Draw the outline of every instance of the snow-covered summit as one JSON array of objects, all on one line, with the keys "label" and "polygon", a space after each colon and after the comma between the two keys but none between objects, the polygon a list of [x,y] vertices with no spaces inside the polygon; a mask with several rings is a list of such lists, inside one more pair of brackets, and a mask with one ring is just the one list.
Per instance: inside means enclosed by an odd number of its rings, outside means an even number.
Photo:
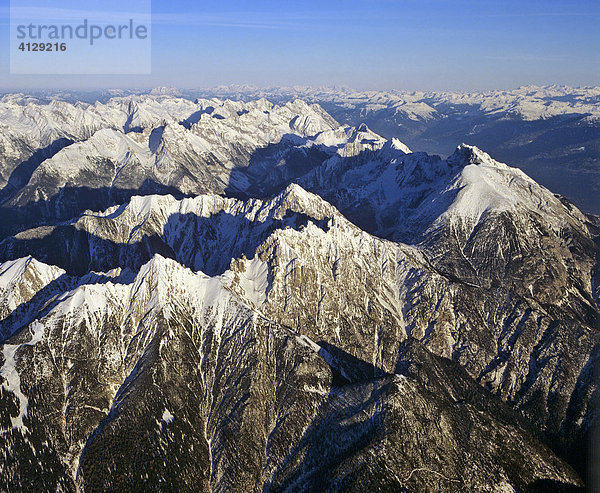
[{"label": "snow-covered summit", "polygon": [[421,153],[405,153],[405,146],[394,147],[387,144],[375,152],[352,158],[333,157],[300,180],[302,186],[325,197],[349,217],[361,217],[361,225],[370,231],[384,237],[410,242],[419,242],[423,233],[455,219],[474,227],[486,213],[498,213],[509,210],[522,215],[532,214],[545,217],[556,231],[568,226],[584,231],[586,221],[585,216],[575,208],[569,210],[552,192],[541,186],[520,170],[497,161],[475,146],[461,144],[447,160]]}]

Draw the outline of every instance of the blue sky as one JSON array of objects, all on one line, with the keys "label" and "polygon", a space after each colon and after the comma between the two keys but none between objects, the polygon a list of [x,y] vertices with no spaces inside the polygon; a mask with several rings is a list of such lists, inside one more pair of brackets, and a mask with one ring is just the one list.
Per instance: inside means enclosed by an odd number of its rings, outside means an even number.
[{"label": "blue sky", "polygon": [[9,12],[7,0],[2,0],[0,12],[0,89],[142,87],[164,85],[186,88],[209,87],[222,84],[344,86],[367,89],[456,90],[509,89],[525,84],[543,84],[600,85],[600,1],[482,0],[365,0],[361,2],[325,0],[295,1],[152,1],[152,74],[143,76],[121,75],[9,76]]}]

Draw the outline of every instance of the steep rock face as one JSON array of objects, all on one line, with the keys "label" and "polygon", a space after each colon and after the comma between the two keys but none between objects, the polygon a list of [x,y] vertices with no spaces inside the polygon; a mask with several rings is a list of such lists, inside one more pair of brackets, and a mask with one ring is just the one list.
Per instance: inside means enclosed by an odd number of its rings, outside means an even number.
[{"label": "steep rock face", "polygon": [[[462,145],[447,161],[417,153],[404,156],[398,153],[390,160],[382,155],[383,150],[365,153],[347,160],[335,157],[300,180],[304,186],[328,199],[356,224],[378,235],[415,244],[433,269],[452,283],[449,289],[420,289],[417,310],[421,310],[413,336],[425,341],[437,353],[457,360],[476,378],[519,408],[560,442],[571,425],[556,416],[569,416],[573,408],[584,409],[574,402],[580,397],[581,379],[588,380],[597,367],[599,319],[595,277],[600,256],[590,220],[574,207],[540,186],[520,171],[497,162],[478,149]],[[588,432],[596,412],[586,405],[584,427]],[[358,176],[370,176],[370,181],[361,181]],[[571,447],[568,439],[563,446]],[[584,448],[578,445],[572,451]]]},{"label": "steep rock face", "polygon": [[[359,491],[380,483],[396,489],[428,491],[435,486],[490,490],[501,486],[517,490],[543,480],[556,484],[581,484],[575,473],[548,450],[509,409],[450,364],[441,364],[423,348],[410,364],[425,364],[426,379],[406,365],[404,375],[370,375],[369,366],[333,347],[320,347],[309,339],[264,318],[232,296],[221,279],[193,273],[173,261],[156,256],[133,277],[115,274],[109,282],[81,285],[57,299],[52,307],[3,346],[2,376],[2,418],[3,488],[36,490],[157,489],[167,486],[186,491],[274,491],[313,487]],[[488,440],[490,431],[496,434],[497,442]]]},{"label": "steep rock face", "polygon": [[[597,223],[564,200],[476,148],[463,145],[447,160],[412,152],[398,140],[386,141],[365,127],[339,127],[321,108],[298,101],[277,107],[265,100],[246,103],[213,100],[191,101],[155,96],[118,99],[104,105],[64,107],[88,116],[52,126],[54,114],[36,103],[8,101],[35,115],[33,147],[47,127],[50,136],[69,139],[67,146],[22,167],[3,197],[3,227],[18,233],[0,241],[0,326],[0,341],[4,341],[1,396],[4,400],[2,449],[7,461],[6,487],[92,490],[165,485],[222,491],[372,488],[376,482],[398,490],[537,488],[579,483],[577,477],[537,440],[541,438],[580,469],[585,458],[585,443],[597,418],[599,334]],[[24,464],[41,457],[34,475]]]},{"label": "steep rock face", "polygon": [[[74,490],[76,483],[85,490],[137,487],[160,488],[161,483],[196,490],[257,490],[265,461],[265,439],[278,424],[288,448],[306,420],[312,418],[313,396],[318,396],[318,381],[329,374],[327,364],[291,332],[261,318],[227,294],[219,280],[193,273],[173,262],[155,256],[132,280],[116,276],[111,282],[83,285],[63,295],[48,312],[32,323],[4,346],[2,373],[3,423],[4,489],[29,487],[44,491],[58,489]],[[35,474],[27,464],[35,456]],[[286,386],[296,389],[291,401]],[[285,455],[285,443],[274,448]],[[282,424],[288,420],[294,424],[291,430]],[[279,409],[279,399],[286,403],[284,411]]]},{"label": "steep rock face", "polygon": [[[3,320],[24,304],[28,303],[39,292],[49,284],[62,276],[66,272],[57,267],[44,264],[31,257],[27,257],[4,263],[0,275],[1,282],[0,285],[0,320]],[[6,339],[6,335],[3,334],[2,340]]]},{"label": "steep rock face", "polygon": [[[429,259],[432,242],[413,247],[376,238],[360,230],[322,199],[293,184],[271,201],[225,199],[217,196],[203,196],[178,201],[168,196],[135,197],[127,206],[112,208],[102,213],[87,213],[72,224],[21,233],[1,245],[3,256],[19,256],[28,251],[51,263],[57,263],[70,274],[81,275],[90,270],[109,270],[120,266],[136,271],[156,253],[171,257],[183,265],[215,275],[223,274],[224,283],[264,316],[322,343],[329,343],[387,373],[396,374],[402,353],[402,341],[416,339],[436,354],[457,361],[476,380],[527,416],[567,456],[580,447],[596,418],[593,397],[598,385],[593,376],[597,364],[599,333],[593,322],[598,314],[584,285],[579,292],[568,284],[585,278],[586,260],[569,258],[569,250],[559,250],[559,261],[581,268],[570,276],[552,280],[566,292],[548,293],[549,301],[533,290],[519,291],[526,277],[475,284],[472,278],[462,279],[463,272],[443,270],[440,259]],[[577,216],[565,216],[564,220],[576,224]],[[495,215],[485,215],[483,221],[495,220]],[[18,327],[5,327],[5,333],[16,331]],[[525,266],[540,265],[527,260]]]}]

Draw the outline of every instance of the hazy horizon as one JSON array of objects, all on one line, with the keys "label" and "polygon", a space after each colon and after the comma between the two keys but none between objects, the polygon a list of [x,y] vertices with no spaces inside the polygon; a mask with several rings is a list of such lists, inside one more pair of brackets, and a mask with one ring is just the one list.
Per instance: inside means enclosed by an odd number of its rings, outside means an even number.
[{"label": "hazy horizon", "polygon": [[415,93],[434,93],[481,94],[489,92],[514,92],[524,88],[531,88],[544,89],[554,87],[575,90],[586,90],[600,88],[600,82],[594,85],[584,85],[576,86],[564,84],[525,84],[513,87],[501,87],[497,88],[464,90],[456,89],[432,89],[428,90],[418,89],[408,89],[400,87],[390,88],[374,88],[354,87],[343,85],[298,85],[290,86],[278,85],[226,84],[202,87],[179,87],[172,85],[159,85],[143,87],[116,87],[74,87],[70,88],[60,87],[40,87],[22,88],[0,87],[0,94],[13,94],[20,93],[35,96],[39,94],[70,93],[92,94],[99,92],[122,92],[130,94],[147,94],[162,89],[166,90],[165,94],[171,91],[176,95],[186,96],[193,92],[204,93],[210,93],[221,89],[225,92],[239,90],[240,92],[253,90],[266,92],[280,90],[300,91],[304,90],[317,91],[348,92]]}]

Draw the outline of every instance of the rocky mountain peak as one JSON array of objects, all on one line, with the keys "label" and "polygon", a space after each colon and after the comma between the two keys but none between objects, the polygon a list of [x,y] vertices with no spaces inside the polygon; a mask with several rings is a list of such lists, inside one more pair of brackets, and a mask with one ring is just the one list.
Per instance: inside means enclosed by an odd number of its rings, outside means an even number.
[{"label": "rocky mountain peak", "polygon": [[[0,252],[0,458],[0,489],[58,491],[193,489],[203,491],[329,491],[538,490],[580,486],[584,443],[597,420],[598,304],[598,247],[590,218],[518,170],[498,162],[477,147],[462,145],[447,159],[412,151],[398,140],[386,140],[364,126],[339,125],[320,107],[300,101],[288,103],[207,99],[192,101],[167,95],[133,95],[90,106],[32,102],[28,109],[0,100],[0,149],[7,157],[0,171],[10,190],[3,195]],[[429,110],[408,105],[423,94],[403,98],[406,114]],[[46,150],[45,137],[71,136]],[[388,103],[376,93],[364,93],[374,106]]]}]

